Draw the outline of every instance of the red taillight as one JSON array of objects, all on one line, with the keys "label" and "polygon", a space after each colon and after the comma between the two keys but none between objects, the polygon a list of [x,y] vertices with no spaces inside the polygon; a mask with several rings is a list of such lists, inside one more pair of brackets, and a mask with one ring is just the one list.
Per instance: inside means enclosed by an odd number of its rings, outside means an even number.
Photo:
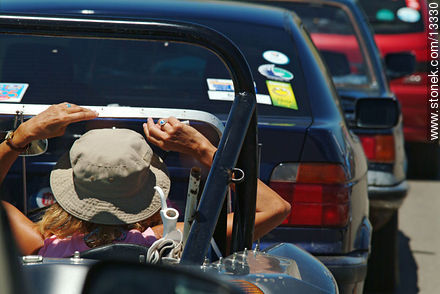
[{"label": "red taillight", "polygon": [[[292,207],[291,212],[283,223],[284,225],[297,226],[343,227],[347,224],[349,216],[349,207],[350,185],[347,184],[347,176],[341,165],[335,164],[313,163],[302,163],[300,164],[282,164],[275,169],[271,177],[270,186],[286,200],[290,203]],[[288,175],[290,173],[297,176],[292,177]]]},{"label": "red taillight", "polygon": [[370,162],[385,163],[393,163],[395,160],[395,152],[394,137],[391,135],[377,135],[371,136],[363,135],[359,135],[364,151],[366,156]]}]

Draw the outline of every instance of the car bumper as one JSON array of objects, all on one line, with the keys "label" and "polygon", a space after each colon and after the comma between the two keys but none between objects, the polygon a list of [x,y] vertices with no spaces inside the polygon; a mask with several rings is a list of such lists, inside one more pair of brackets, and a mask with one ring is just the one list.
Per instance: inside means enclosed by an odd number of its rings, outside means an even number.
[{"label": "car bumper", "polygon": [[366,277],[367,271],[368,252],[363,252],[354,254],[341,256],[316,256],[332,273],[338,285],[339,293],[358,293],[363,287],[364,281]]},{"label": "car bumper", "polygon": [[370,209],[380,209],[397,210],[402,204],[407,194],[409,188],[407,181],[403,181],[395,185],[389,186],[379,186],[369,185],[368,190]]}]

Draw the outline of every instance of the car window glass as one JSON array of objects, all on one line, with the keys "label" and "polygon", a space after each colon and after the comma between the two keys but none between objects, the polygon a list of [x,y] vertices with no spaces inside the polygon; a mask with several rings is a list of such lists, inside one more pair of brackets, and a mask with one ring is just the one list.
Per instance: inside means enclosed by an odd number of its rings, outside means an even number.
[{"label": "car window glass", "polygon": [[365,11],[375,32],[379,34],[395,34],[410,33],[423,32],[424,28],[421,10],[421,5],[419,0],[360,0],[361,5]]},{"label": "car window glass", "polygon": [[359,40],[359,36],[349,16],[345,10],[338,6],[318,4],[291,2],[277,2],[277,5],[293,11],[300,17],[311,36],[313,41],[320,52],[329,69],[337,88],[370,88],[375,86],[373,74],[367,63],[366,56]]},{"label": "car window glass", "polygon": [[[70,101],[80,105],[111,105],[149,107],[187,108],[207,111],[216,114],[229,114],[230,104],[234,97],[231,78],[223,63],[212,52],[200,47],[178,43],[165,42],[49,37],[2,35],[0,43],[0,83],[9,83],[15,86],[22,84],[28,84],[22,99],[13,102],[48,104]],[[286,55],[293,51],[291,44],[285,45],[280,49],[267,40],[265,45],[253,46],[249,35],[249,42],[241,42],[242,49],[252,62],[258,102],[259,114],[299,116],[309,114],[301,72],[294,57],[289,58],[289,63],[284,65],[274,65],[262,57],[264,52],[270,50],[284,51]],[[266,64],[265,76],[259,73],[259,67]],[[274,38],[279,39],[285,36],[273,32]]]},{"label": "car window glass", "polygon": [[[309,47],[311,52],[315,57],[315,61],[316,61],[323,72],[327,72],[325,65],[322,59],[319,55],[319,51],[318,50],[314,45],[310,36],[310,34],[305,27],[306,26],[301,26],[301,32],[303,35],[306,42],[310,43]],[[324,80],[326,83],[328,88],[332,93],[331,97],[335,98],[334,99],[335,105],[337,106],[339,113],[340,111],[341,117],[345,119],[344,120],[344,122],[346,117],[345,116],[342,107],[342,102],[340,97],[338,94],[334,84],[331,78],[330,74],[323,74]]]}]

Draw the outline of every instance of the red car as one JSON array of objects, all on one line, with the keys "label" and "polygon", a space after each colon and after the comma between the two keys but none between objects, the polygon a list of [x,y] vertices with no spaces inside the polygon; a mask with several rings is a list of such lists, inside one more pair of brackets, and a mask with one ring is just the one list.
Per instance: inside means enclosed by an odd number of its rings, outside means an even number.
[{"label": "red car", "polygon": [[430,144],[429,137],[428,121],[429,117],[427,103],[428,103],[427,66],[430,61],[428,53],[428,5],[426,0],[359,0],[366,13],[375,33],[375,39],[382,55],[386,58],[387,53],[412,52],[416,58],[416,71],[412,74],[399,78],[391,79],[390,83],[391,89],[396,95],[401,103],[404,122],[404,132],[409,162],[409,172],[417,176],[428,177],[438,176],[440,153],[436,144]]}]

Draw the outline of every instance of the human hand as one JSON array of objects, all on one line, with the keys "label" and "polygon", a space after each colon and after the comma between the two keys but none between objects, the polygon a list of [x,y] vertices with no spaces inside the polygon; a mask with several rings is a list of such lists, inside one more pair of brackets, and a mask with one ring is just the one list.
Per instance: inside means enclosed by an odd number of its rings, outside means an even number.
[{"label": "human hand", "polygon": [[[151,118],[148,118],[147,123],[143,123],[143,128],[148,141],[165,150],[179,152],[193,156],[202,163],[208,166],[212,165],[212,158],[217,148],[211,144],[210,141],[194,128],[181,122],[177,119],[173,117],[169,117],[168,119],[160,119],[156,125]],[[164,124],[159,124],[160,120],[166,123]]]},{"label": "human hand", "polygon": [[21,147],[25,146],[34,140],[50,138],[63,135],[67,126],[72,123],[96,118],[99,114],[97,112],[66,102],[58,104],[52,105],[44,111],[21,124],[14,133],[13,141],[14,145]]}]

